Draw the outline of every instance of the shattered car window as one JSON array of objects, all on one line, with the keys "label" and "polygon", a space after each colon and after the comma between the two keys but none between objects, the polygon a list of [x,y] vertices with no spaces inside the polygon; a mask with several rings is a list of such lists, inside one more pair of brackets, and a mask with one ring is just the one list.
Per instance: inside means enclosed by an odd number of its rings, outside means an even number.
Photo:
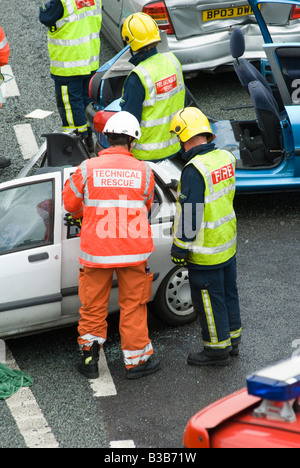
[{"label": "shattered car window", "polygon": [[27,249],[53,243],[54,206],[53,193],[53,185],[52,181],[47,181],[40,183],[34,183],[6,189],[0,191],[0,255],[14,251]]}]

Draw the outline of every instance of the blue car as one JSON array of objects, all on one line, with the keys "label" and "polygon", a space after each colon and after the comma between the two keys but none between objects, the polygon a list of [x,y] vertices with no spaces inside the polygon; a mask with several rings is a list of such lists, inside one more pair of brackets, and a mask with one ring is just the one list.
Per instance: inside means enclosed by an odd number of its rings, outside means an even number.
[{"label": "blue car", "polygon": [[[280,42],[272,43],[272,24],[284,24],[289,19],[284,17],[284,10],[289,16],[293,5],[293,18],[300,18],[300,1],[294,0],[249,0],[262,34],[262,46],[267,58],[261,60],[261,69],[259,70],[244,58],[245,48],[245,39],[242,30],[237,28],[232,31],[231,42],[231,51],[234,61],[234,69],[241,83],[250,95],[256,114],[256,120],[218,120],[210,118],[213,131],[216,135],[215,145],[230,151],[236,156],[237,162],[236,178],[237,182],[237,193],[262,193],[278,191],[292,191],[300,189],[300,43],[284,42],[285,38]],[[105,123],[113,113],[120,111],[120,99],[124,82],[133,67],[128,61],[130,57],[130,51],[128,46],[110,61],[102,66],[91,81],[90,91],[93,102],[87,109],[87,115],[97,137],[99,149],[107,146],[106,139],[102,133]],[[171,162],[180,167],[183,163],[178,157]],[[193,105],[200,107],[187,88]],[[162,51],[166,50],[166,41],[162,40]],[[284,3],[287,9],[281,8]]]}]

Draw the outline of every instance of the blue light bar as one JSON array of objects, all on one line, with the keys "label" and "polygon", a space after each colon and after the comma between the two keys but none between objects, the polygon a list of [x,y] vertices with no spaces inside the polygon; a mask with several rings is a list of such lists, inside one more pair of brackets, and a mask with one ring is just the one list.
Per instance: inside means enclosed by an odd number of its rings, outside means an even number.
[{"label": "blue light bar", "polygon": [[300,397],[300,357],[296,357],[282,362],[278,364],[264,369],[247,376],[247,385],[249,394],[267,400],[283,402],[295,399]]}]

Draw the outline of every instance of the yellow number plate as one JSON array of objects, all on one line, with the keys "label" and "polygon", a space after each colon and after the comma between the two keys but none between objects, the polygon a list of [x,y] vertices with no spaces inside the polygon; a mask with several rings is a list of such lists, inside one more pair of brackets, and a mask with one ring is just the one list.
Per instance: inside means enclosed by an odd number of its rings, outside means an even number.
[{"label": "yellow number plate", "polygon": [[203,12],[203,22],[211,21],[216,20],[233,18],[245,16],[253,14],[252,8],[248,5],[243,6],[228,8],[222,8],[210,10],[207,10]]}]

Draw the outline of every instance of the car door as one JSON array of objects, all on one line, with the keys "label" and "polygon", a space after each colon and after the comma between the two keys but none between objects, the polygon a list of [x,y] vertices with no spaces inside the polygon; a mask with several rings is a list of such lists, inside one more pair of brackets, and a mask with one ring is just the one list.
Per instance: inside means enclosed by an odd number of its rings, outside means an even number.
[{"label": "car door", "polygon": [[300,171],[300,119],[299,115],[300,105],[300,47],[299,43],[288,43],[283,43],[265,44],[264,47],[273,75],[274,76],[284,105],[287,118],[283,125],[283,130],[284,148],[293,166],[294,183],[299,183]]},{"label": "car door", "polygon": [[175,207],[176,195],[176,181],[179,177],[179,172],[172,162],[167,160],[159,164],[153,163],[149,163],[154,173],[156,182],[154,199],[149,216],[149,220],[151,227],[154,245],[155,249],[149,260],[149,266],[154,274],[153,291],[152,299],[154,297],[161,282],[174,266],[171,261],[171,257],[170,253],[172,244],[172,227],[174,219],[176,206]]},{"label": "car door", "polygon": [[120,23],[123,10],[123,0],[103,0],[102,3],[103,16],[102,29],[110,37],[114,44],[117,50],[121,47],[123,43],[120,32]]},{"label": "car door", "polygon": [[260,0],[248,0],[254,12],[265,42],[263,48],[266,54],[268,63],[274,80],[277,85],[284,107],[284,112],[287,118],[282,123],[284,146],[288,161],[290,174],[289,186],[293,183],[298,185],[300,174],[300,140],[299,136],[300,120],[299,116],[300,94],[300,65],[299,67],[300,53],[299,38],[295,37],[295,42],[288,42],[283,35],[282,40],[275,40],[272,34],[272,28],[269,24],[271,11],[275,21],[284,24],[288,21],[297,24],[300,17],[300,1],[296,0],[292,6],[289,1],[280,3],[269,0],[261,5]]},{"label": "car door", "polygon": [[59,321],[61,312],[61,177],[60,173],[53,173],[19,179],[0,184],[0,321],[0,337],[38,330],[45,327],[46,323]]}]

